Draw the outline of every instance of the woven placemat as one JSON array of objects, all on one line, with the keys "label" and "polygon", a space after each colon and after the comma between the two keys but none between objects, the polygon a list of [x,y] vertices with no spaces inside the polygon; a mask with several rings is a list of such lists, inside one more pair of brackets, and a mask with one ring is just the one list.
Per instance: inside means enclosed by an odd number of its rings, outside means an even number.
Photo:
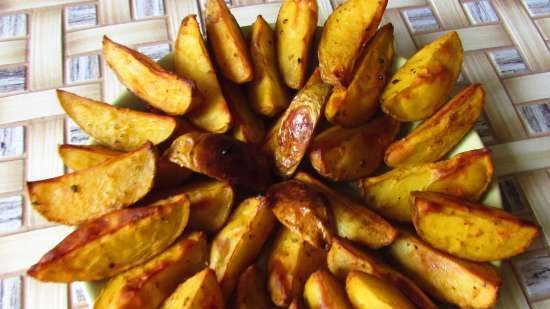
[{"label": "woven placemat", "polygon": [[[33,212],[24,191],[25,181],[57,176],[64,173],[64,166],[57,156],[56,145],[62,143],[84,144],[89,138],[66,118],[55,97],[54,89],[60,87],[87,97],[112,101],[123,88],[105,64],[99,53],[101,38],[105,33],[116,41],[132,46],[156,59],[169,52],[181,19],[188,14],[203,16],[204,1],[190,0],[1,0],[0,5],[0,305],[1,309],[30,308],[89,308],[78,284],[43,284],[23,275],[25,270],[43,254],[69,232],[69,228],[49,224]],[[550,38],[550,0],[390,0],[383,22],[392,22],[396,32],[397,53],[408,58],[419,48],[448,30],[458,30],[466,51],[463,72],[457,89],[469,83],[482,83],[487,93],[485,113],[475,128],[492,151],[505,209],[534,221],[543,227],[543,233],[527,252],[502,265],[504,283],[498,308],[521,308],[550,309],[550,252],[548,246],[550,238],[550,53],[548,45]],[[226,1],[242,25],[250,24],[259,13],[269,21],[275,21],[278,2],[251,0]],[[319,0],[320,21],[324,21],[339,1]]]}]

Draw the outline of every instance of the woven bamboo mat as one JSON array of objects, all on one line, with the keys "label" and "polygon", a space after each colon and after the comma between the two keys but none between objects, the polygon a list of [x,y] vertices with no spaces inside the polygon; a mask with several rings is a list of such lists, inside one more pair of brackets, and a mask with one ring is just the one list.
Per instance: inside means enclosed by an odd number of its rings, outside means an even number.
[{"label": "woven bamboo mat", "polygon": [[[66,118],[55,99],[54,89],[60,87],[84,96],[110,101],[123,89],[99,54],[101,38],[105,33],[115,40],[134,47],[156,59],[169,52],[181,19],[191,13],[201,15],[204,2],[196,0],[0,0],[0,308],[89,308],[78,285],[42,284],[24,276],[25,269],[69,232],[69,228],[50,225],[33,212],[24,191],[24,181],[56,176],[64,173],[64,167],[56,153],[56,145],[64,142],[78,144],[87,143],[88,137]],[[483,84],[487,92],[485,114],[475,127],[488,147],[492,149],[498,178],[506,209],[536,222],[543,227],[543,233],[528,252],[502,265],[504,283],[498,308],[550,308],[550,158],[550,53],[548,45],[550,38],[550,0],[391,0],[383,22],[392,22],[395,28],[398,54],[409,58],[417,49],[448,30],[458,30],[466,51],[461,85],[474,82]],[[279,3],[259,0],[227,0],[241,25],[251,24],[257,14],[263,14],[266,19],[274,21]],[[319,0],[320,18],[323,22],[338,1]]]}]

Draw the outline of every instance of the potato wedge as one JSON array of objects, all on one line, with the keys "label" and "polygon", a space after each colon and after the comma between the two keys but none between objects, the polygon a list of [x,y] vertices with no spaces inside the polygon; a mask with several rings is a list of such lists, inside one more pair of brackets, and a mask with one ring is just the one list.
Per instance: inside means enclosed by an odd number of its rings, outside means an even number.
[{"label": "potato wedge", "polygon": [[160,110],[169,115],[183,115],[195,107],[202,103],[202,97],[193,81],[176,75],[167,71],[151,59],[144,55],[123,45],[114,42],[104,35],[103,40],[102,54],[109,66],[119,78],[120,82],[126,86],[130,91],[156,109]]},{"label": "potato wedge", "polygon": [[362,126],[355,128],[344,128],[336,126],[331,127],[318,135],[314,138],[309,149],[309,158],[313,167],[318,173],[324,177],[334,181],[346,181],[355,180],[367,176],[374,171],[382,164],[386,148],[389,146],[398,134],[400,125],[399,122],[386,115],[381,115]]},{"label": "potato wedge", "polygon": [[434,247],[458,257],[475,261],[491,261],[509,258],[526,250],[537,236],[541,230],[534,224],[516,217],[500,209],[486,206],[481,204],[459,199],[455,197],[439,193],[415,191],[411,194],[413,207],[412,217],[415,228],[422,239]]},{"label": "potato wedge", "polygon": [[96,141],[101,144],[117,150],[126,151],[131,151],[136,149],[143,145],[147,140],[156,145],[168,140],[178,130],[178,121],[173,117],[143,112],[125,108],[113,106],[105,103],[89,99],[61,90],[57,90],[57,96],[60,104],[69,117],[77,123],[80,128],[88,134]]},{"label": "potato wedge", "polygon": [[265,130],[263,121],[257,115],[253,113],[248,101],[242,91],[239,85],[235,84],[228,80],[222,80],[222,88],[228,102],[233,115],[234,122],[231,134],[236,139],[246,143],[260,143],[263,141],[265,134]]},{"label": "potato wedge", "polygon": [[463,59],[463,50],[459,36],[455,31],[451,31],[425,46],[415,54],[394,74],[384,90],[380,98],[382,110],[396,119],[402,121],[412,121],[425,119],[435,113],[445,101],[457,79],[461,70]]},{"label": "potato wedge", "polygon": [[164,153],[163,157],[174,163],[191,170],[222,181],[226,181],[233,185],[238,185],[253,189],[262,189],[266,187],[270,177],[270,173],[269,164],[266,157],[251,144],[247,144],[232,138],[224,135],[196,132],[191,132],[178,137],[172,144],[170,148]]},{"label": "potato wedge", "polygon": [[95,167],[49,179],[30,182],[26,183],[32,207],[48,220],[68,225],[77,225],[97,218],[112,211],[126,207],[131,205],[143,197],[152,189],[157,168],[157,155],[155,147],[149,142],[135,151],[117,157]]},{"label": "potato wedge", "polygon": [[416,307],[395,287],[386,281],[371,275],[361,272],[351,271],[346,278],[346,292],[354,308],[359,309],[415,309]]},{"label": "potato wedge", "polygon": [[434,249],[411,233],[400,229],[400,234],[394,243],[388,247],[388,253],[400,267],[430,294],[436,298],[464,308],[492,308],[496,303],[501,282],[499,275],[493,267],[488,264],[480,264],[460,259]]},{"label": "potato wedge", "polygon": [[422,290],[412,280],[378,260],[365,251],[360,250],[354,247],[350,244],[342,240],[335,238],[329,251],[327,257],[327,264],[330,271],[337,277],[342,280],[346,278],[351,271],[358,271],[366,273],[389,282],[399,289],[403,294],[419,308],[424,309],[436,309],[438,308]]},{"label": "potato wedge", "polygon": [[321,76],[324,82],[336,86],[347,86],[352,76],[353,70],[362,50],[368,41],[372,38],[376,31],[386,7],[388,0],[382,0],[376,1],[368,0],[347,0],[333,11],[325,23],[318,48],[319,65],[321,70]]},{"label": "potato wedge", "polygon": [[385,154],[385,162],[388,166],[395,167],[433,162],[438,160],[445,156],[471,129],[483,110],[485,93],[481,85],[475,84],[467,87],[459,93],[438,111],[420,125],[404,138],[391,144]]},{"label": "potato wedge", "polygon": [[327,253],[310,245],[297,234],[282,226],[271,248],[268,260],[268,286],[271,298],[274,304],[280,307],[288,307],[292,301],[303,295],[303,288],[306,281],[313,272],[324,267]]},{"label": "potato wedge", "polygon": [[276,220],[268,206],[265,198],[260,196],[246,199],[236,208],[229,221],[222,230],[218,232],[213,241],[210,256],[210,267],[215,270],[217,278],[220,283],[223,293],[226,298],[230,295],[236,284],[239,276],[254,260],[258,256],[272,229],[276,222]]},{"label": "potato wedge", "polygon": [[397,220],[410,222],[412,213],[410,202],[410,191],[434,191],[474,200],[478,199],[492,181],[493,167],[489,149],[480,149],[461,153],[448,160],[420,165],[398,168],[376,177],[365,178],[357,183],[366,204],[378,211],[383,216]]},{"label": "potato wedge", "polygon": [[329,272],[325,270],[319,270],[312,274],[307,281],[304,288],[304,297],[310,309],[351,309],[353,308],[350,303],[343,288],[333,275]]},{"label": "potato wedge", "polygon": [[175,71],[179,77],[193,79],[196,83],[197,87],[204,97],[202,104],[189,113],[187,118],[196,126],[207,131],[215,133],[224,133],[230,129],[232,122],[232,116],[219,84],[218,79],[203,38],[195,15],[189,15],[182,20],[174,47],[174,63]]},{"label": "potato wedge", "polygon": [[175,292],[163,303],[160,309],[221,309],[225,308],[223,297],[220,288],[219,284],[216,279],[215,273],[210,269],[206,268],[179,285]]},{"label": "potato wedge", "polygon": [[180,235],[187,224],[189,212],[189,200],[183,197],[173,203],[161,205],[118,210],[80,226],[40,259],[40,261],[29,269],[27,274],[41,281],[58,282],[87,281],[99,280],[111,277],[142,263],[162,252]]},{"label": "potato wedge", "polygon": [[237,288],[234,309],[268,309],[272,308],[267,294],[267,290],[265,284],[265,279],[256,265],[251,265],[240,275]]},{"label": "potato wedge", "polygon": [[374,115],[378,108],[379,104],[378,100],[388,80],[393,61],[394,50],[393,46],[394,40],[392,24],[387,24],[381,27],[365,49],[364,54],[358,61],[356,71],[353,76],[348,87],[335,87],[327,103],[325,110],[325,116],[330,123],[345,127],[355,127],[363,125]]},{"label": "potato wedge", "polygon": [[281,177],[290,177],[296,171],[306,152],[320,118],[326,100],[332,87],[323,83],[320,78],[319,72],[317,69],[312,75],[303,89],[301,89],[292,101],[290,105],[268,134],[264,143],[264,151],[273,158],[275,170]]},{"label": "potato wedge", "polygon": [[301,297],[299,298],[295,298],[288,307],[288,309],[306,309],[306,308],[301,299]]},{"label": "potato wedge", "polygon": [[253,65],[244,39],[238,24],[223,0],[207,0],[206,5],[206,26],[208,41],[211,45],[215,58],[216,62],[220,68],[222,74],[228,79],[236,83],[241,84],[252,80],[253,76]]},{"label": "potato wedge", "polygon": [[252,58],[254,67],[254,77],[252,81],[247,84],[247,90],[252,108],[258,113],[270,117],[274,116],[289,106],[290,100],[288,90],[282,80],[277,67],[277,60],[275,52],[275,35],[269,24],[265,21],[261,15],[258,15],[256,20],[252,26],[250,37],[250,54]]},{"label": "potato wedge", "polygon": [[288,87],[298,90],[302,88],[306,80],[315,33],[317,28],[318,12],[318,6],[316,0],[284,0],[279,9],[275,28],[276,38],[277,63],[284,81]]},{"label": "potato wedge", "polygon": [[266,198],[273,213],[281,223],[317,249],[328,250],[333,236],[333,232],[332,215],[326,205],[321,194],[300,181],[294,180],[289,180],[271,186],[266,193]]},{"label": "potato wedge", "polygon": [[147,262],[118,275],[108,281],[95,302],[94,309],[132,309],[136,308],[149,309],[156,309],[177,287],[182,281],[204,268],[206,264],[208,250],[206,237],[201,231],[190,235],[177,242],[165,251]]},{"label": "potato wedge", "polygon": [[397,235],[397,230],[388,222],[365,206],[356,203],[344,195],[334,190],[308,174],[300,171],[294,178],[308,185],[322,194],[330,207],[334,216],[336,234],[341,237],[363,244],[373,249],[377,249],[390,244],[394,240]]}]

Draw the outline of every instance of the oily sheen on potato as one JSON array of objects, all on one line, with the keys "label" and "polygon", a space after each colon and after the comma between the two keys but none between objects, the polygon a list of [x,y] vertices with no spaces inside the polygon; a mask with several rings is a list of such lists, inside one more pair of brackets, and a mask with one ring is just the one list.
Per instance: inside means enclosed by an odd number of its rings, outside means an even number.
[{"label": "oily sheen on potato", "polygon": [[159,308],[162,309],[224,309],[224,300],[220,288],[220,286],[216,279],[216,276],[213,270],[208,268],[205,268],[178,286],[176,290]]}]

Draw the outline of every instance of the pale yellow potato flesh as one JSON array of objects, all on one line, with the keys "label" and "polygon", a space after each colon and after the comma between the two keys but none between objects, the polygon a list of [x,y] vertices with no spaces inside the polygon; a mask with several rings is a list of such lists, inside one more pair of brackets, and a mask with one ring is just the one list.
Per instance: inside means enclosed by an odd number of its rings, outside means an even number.
[{"label": "pale yellow potato flesh", "polygon": [[265,284],[265,279],[259,268],[255,265],[251,265],[240,275],[237,287],[235,299],[235,309],[268,309],[272,307],[267,294],[267,290]]},{"label": "pale yellow potato flesh", "polygon": [[158,308],[163,309],[221,309],[225,308],[224,301],[219,284],[216,279],[214,271],[208,268],[206,268],[188,279],[177,287],[176,291]]},{"label": "pale yellow potato flesh", "polygon": [[310,309],[323,309],[327,308],[334,309],[351,309],[353,308],[346,296],[345,290],[331,273],[325,270],[319,270],[311,275],[306,282],[304,289],[304,298],[307,304]]},{"label": "pale yellow potato flesh", "polygon": [[414,309],[416,308],[395,286],[384,280],[363,272],[353,271],[346,276],[346,292],[354,308],[359,309]]}]

